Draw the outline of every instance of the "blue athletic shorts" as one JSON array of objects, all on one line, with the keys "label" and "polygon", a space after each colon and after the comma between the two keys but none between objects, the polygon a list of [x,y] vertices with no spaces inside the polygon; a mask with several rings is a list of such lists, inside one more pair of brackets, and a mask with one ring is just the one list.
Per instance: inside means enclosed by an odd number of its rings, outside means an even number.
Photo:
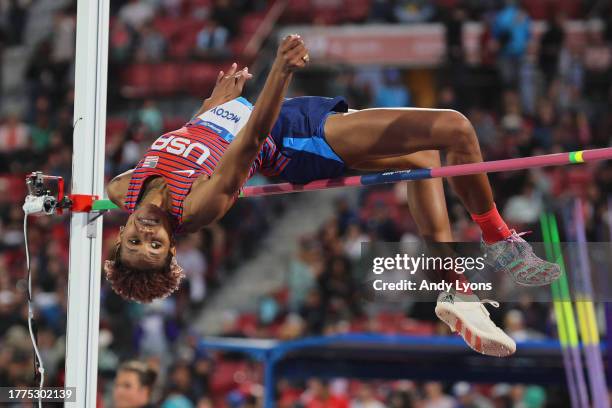
[{"label": "blue athletic shorts", "polygon": [[298,184],[304,184],[314,180],[338,177],[342,175],[346,169],[345,163],[332,149],[325,139],[324,130],[325,121],[330,114],[348,111],[348,104],[343,97],[330,97],[306,96],[286,99],[281,108],[280,114],[271,132],[271,136],[276,146],[284,156],[288,157],[289,161],[280,174],[285,181]]}]

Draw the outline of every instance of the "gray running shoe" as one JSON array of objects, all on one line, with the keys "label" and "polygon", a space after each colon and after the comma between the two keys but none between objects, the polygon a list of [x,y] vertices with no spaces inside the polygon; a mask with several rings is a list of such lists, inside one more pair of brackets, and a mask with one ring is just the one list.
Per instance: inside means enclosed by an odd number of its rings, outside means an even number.
[{"label": "gray running shoe", "polygon": [[481,241],[481,248],[484,253],[486,263],[490,266],[497,272],[504,272],[510,275],[516,283],[525,286],[542,286],[550,284],[561,276],[561,271],[559,265],[543,260],[534,254],[532,247],[522,237],[525,233],[517,233],[512,229],[512,235],[502,241],[491,244]]}]

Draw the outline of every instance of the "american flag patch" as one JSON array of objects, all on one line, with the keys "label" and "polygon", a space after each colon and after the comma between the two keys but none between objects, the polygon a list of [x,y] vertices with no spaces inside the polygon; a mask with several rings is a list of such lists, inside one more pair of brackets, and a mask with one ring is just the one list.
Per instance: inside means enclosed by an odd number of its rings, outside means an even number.
[{"label": "american flag patch", "polygon": [[144,160],[142,166],[144,168],[154,168],[156,167],[159,160],[159,156],[146,156]]}]

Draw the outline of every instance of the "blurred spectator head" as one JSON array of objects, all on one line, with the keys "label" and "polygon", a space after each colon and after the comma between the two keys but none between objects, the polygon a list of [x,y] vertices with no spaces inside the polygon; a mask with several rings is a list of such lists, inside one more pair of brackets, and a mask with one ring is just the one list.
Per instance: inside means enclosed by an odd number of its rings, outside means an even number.
[{"label": "blurred spectator head", "polygon": [[134,360],[123,363],[118,370],[114,385],[113,394],[114,404],[115,408],[134,408],[146,406],[151,398],[152,389],[155,383],[157,376],[157,372],[144,363],[139,361]]},{"label": "blurred spectator head", "polygon": [[129,217],[125,227],[121,229],[114,249],[111,254],[111,259],[105,261],[104,270],[113,290],[123,298],[144,303],[148,303],[156,299],[167,297],[178,288],[184,275],[183,271],[176,261],[176,249],[171,230],[171,223],[168,215],[158,207],[153,205],[142,205]]}]

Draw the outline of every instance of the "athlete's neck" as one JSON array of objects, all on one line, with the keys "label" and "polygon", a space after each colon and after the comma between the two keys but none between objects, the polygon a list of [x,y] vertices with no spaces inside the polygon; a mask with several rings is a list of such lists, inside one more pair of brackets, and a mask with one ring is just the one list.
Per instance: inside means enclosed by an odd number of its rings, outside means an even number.
[{"label": "athlete's neck", "polygon": [[169,211],[171,204],[171,198],[166,184],[162,177],[154,177],[154,178],[146,181],[143,194],[137,205],[148,204],[152,204]]}]

